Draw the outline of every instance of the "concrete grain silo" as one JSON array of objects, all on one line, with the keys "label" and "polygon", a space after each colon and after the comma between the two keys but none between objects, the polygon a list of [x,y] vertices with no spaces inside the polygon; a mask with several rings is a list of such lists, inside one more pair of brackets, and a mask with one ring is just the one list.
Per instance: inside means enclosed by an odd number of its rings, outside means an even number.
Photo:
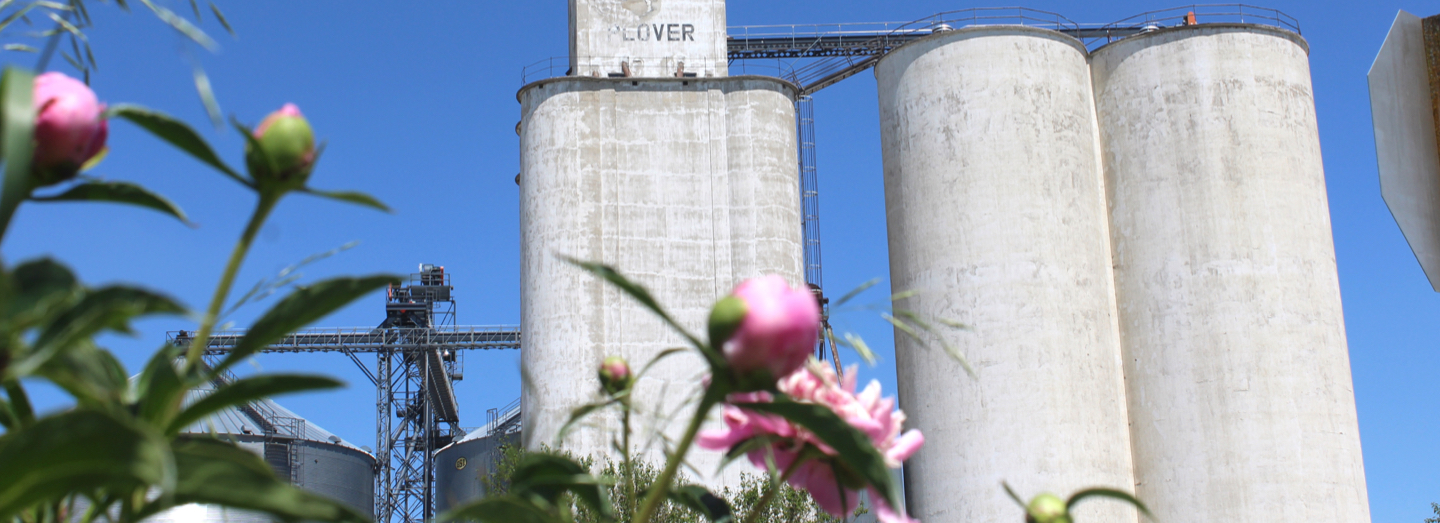
[{"label": "concrete grain silo", "polygon": [[1369,513],[1306,42],[1297,34],[1273,27],[1239,24],[1206,24],[1164,29],[1120,40],[1094,51],[1093,70],[1110,210],[1116,281],[1138,493],[1164,522],[1175,523],[1246,521],[1369,522]]},{"label": "concrete grain silo", "polygon": [[[937,345],[927,349],[897,331],[896,345],[899,397],[911,425],[925,431],[926,445],[906,466],[907,499],[913,516],[929,523],[1017,520],[1017,508],[1000,487],[1004,480],[1023,493],[1068,492],[1092,485],[1133,485],[1105,206],[1086,48],[1080,41],[1056,31],[1018,25],[978,26],[937,33],[891,52],[877,64],[892,288],[897,292],[913,289],[921,294],[896,305],[925,315],[956,319],[974,328],[951,339],[979,372],[973,379]],[[1079,507],[1077,521],[1135,521],[1135,510],[1118,504],[1095,503]]]},{"label": "concrete grain silo", "polygon": [[[610,285],[558,258],[563,255],[610,264],[649,288],[681,324],[702,333],[710,304],[746,278],[772,273],[784,275],[795,285],[804,283],[792,83],[769,77],[727,76],[723,0],[669,0],[665,2],[572,0],[572,74],[529,83],[517,94],[521,105],[521,323],[527,339],[522,358],[527,382],[523,397],[526,446],[554,445],[557,432],[576,406],[595,400],[599,390],[595,369],[606,355],[625,356],[638,368],[663,349],[686,344],[649,311]],[[637,441],[648,460],[661,463],[660,447],[644,434],[658,426],[677,438],[706,368],[699,356],[687,354],[667,360],[638,382],[636,400],[648,413],[684,410],[675,423],[642,417]],[[576,454],[609,454],[616,420],[601,416],[566,438],[561,446]],[[696,453],[697,467],[708,475],[718,461],[717,453]],[[649,40],[639,41],[631,28],[648,27]]]}]

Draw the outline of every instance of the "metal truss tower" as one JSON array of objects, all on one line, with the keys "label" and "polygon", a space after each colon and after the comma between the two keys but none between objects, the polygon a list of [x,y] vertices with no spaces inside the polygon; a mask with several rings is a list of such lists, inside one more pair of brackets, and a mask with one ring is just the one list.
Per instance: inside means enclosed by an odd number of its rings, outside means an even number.
[{"label": "metal truss tower", "polygon": [[[380,351],[374,379],[377,385],[376,437],[378,470],[376,475],[377,521],[429,521],[434,515],[434,452],[462,435],[452,381],[464,377],[458,370],[459,353],[435,346],[416,351],[387,349]],[[378,329],[424,329],[405,331],[411,333],[455,325],[455,307],[449,277],[440,266],[425,265],[407,283],[387,289],[386,319]],[[419,341],[396,336],[402,341]]]},{"label": "metal truss tower", "polygon": [[[309,329],[296,332],[263,349],[263,353],[336,352],[349,356],[376,387],[376,458],[375,513],[377,523],[419,523],[432,519],[435,515],[434,452],[463,434],[453,382],[463,379],[463,350],[520,349],[520,332],[517,326],[456,326],[453,287],[442,266],[422,265],[419,273],[412,274],[407,282],[387,288],[385,320],[375,329]],[[205,349],[207,358],[223,356],[243,338],[244,331],[222,331],[211,337]],[[181,331],[170,333],[169,342],[184,346],[194,342],[193,333]],[[374,353],[378,358],[373,372],[356,354]]]}]

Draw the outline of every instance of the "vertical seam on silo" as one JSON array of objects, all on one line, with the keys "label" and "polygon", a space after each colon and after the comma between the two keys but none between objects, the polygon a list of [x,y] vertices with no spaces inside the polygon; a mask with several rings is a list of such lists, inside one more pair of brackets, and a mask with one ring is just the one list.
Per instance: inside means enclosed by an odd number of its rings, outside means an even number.
[{"label": "vertical seam on silo", "polygon": [[[719,296],[720,291],[719,254],[721,250],[718,229],[720,225],[720,209],[715,199],[716,179],[721,174],[717,170],[715,159],[714,129],[717,109],[711,90],[709,87],[701,91],[706,101],[706,134],[707,174],[704,178],[708,191],[710,203],[710,218],[711,250],[714,254],[710,257],[711,265],[710,269],[712,290],[712,295]],[[721,88],[719,109],[722,121],[729,117],[728,94]],[[730,175],[727,163],[724,175],[727,179]],[[726,226],[729,226],[728,219],[729,205],[726,209]],[[728,134],[726,134],[727,142],[722,145],[728,148]]]},{"label": "vertical seam on silo", "polygon": [[[1115,258],[1108,186],[1104,158],[1104,146],[1101,138],[1099,105],[1098,101],[1099,87],[1096,83],[1093,57],[1086,51],[1087,69],[1090,90],[1089,94],[1090,110],[1092,117],[1092,139],[1097,181],[1096,189],[1102,215],[1100,222],[1103,228],[1102,235],[1105,247],[1105,275],[1109,288],[1109,307],[1111,332],[1114,340],[1116,370],[1118,371],[1118,386],[1125,426],[1126,446],[1130,464],[1130,490],[1134,488],[1139,477],[1131,427],[1131,416],[1128,389],[1126,380],[1125,343],[1120,330],[1119,293],[1118,280],[1115,273]],[[1138,512],[1136,518],[1137,523],[1142,519]]]}]

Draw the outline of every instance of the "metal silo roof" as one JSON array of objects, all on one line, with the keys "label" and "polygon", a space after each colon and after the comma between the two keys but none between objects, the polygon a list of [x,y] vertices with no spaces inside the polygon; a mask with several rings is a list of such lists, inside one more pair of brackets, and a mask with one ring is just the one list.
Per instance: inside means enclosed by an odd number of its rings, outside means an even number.
[{"label": "metal silo roof", "polygon": [[[232,406],[215,413],[185,428],[183,432],[195,434],[225,434],[286,437],[339,445],[370,454],[365,450],[350,443],[271,400],[264,399],[242,406]],[[195,388],[188,392],[185,401],[188,405],[213,392],[213,386]]]}]

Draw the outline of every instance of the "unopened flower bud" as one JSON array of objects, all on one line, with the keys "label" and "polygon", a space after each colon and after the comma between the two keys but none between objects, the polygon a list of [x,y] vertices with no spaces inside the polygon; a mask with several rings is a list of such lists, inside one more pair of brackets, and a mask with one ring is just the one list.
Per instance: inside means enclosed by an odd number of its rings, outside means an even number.
[{"label": "unopened flower bud", "polygon": [[316,152],[313,130],[296,105],[287,103],[281,109],[270,114],[252,131],[259,150],[247,145],[246,158],[251,174],[263,189],[271,187],[282,190],[293,190],[304,186],[314,165]]},{"label": "unopened flower bud", "polygon": [[1033,498],[1028,506],[1027,523],[1072,523],[1072,519],[1068,511],[1065,501],[1054,494],[1043,493]]},{"label": "unopened flower bud", "polygon": [[617,356],[612,356],[605,359],[602,363],[599,370],[599,378],[603,389],[610,394],[616,394],[629,388],[633,380],[630,368],[625,359]]},{"label": "unopened flower bud", "polygon": [[104,104],[99,103],[95,93],[82,82],[58,72],[47,72],[34,79],[33,102],[36,110],[32,167],[36,186],[41,187],[55,184],[71,179],[89,162],[103,151],[108,133],[108,123],[103,118]]},{"label": "unopened flower bud", "polygon": [[708,330],[711,344],[718,349],[735,334],[745,318],[748,308],[744,300],[732,295],[721,298],[713,307],[708,320]]},{"label": "unopened flower bud", "polygon": [[812,353],[818,339],[820,324],[820,311],[814,296],[805,288],[791,288],[783,278],[776,274],[744,281],[736,288],[731,297],[718,303],[711,319],[712,336],[716,336],[717,324],[727,328],[737,315],[742,316],[738,325],[719,348],[733,371],[742,376],[760,371],[767,371],[771,379],[779,379],[801,368]]}]

